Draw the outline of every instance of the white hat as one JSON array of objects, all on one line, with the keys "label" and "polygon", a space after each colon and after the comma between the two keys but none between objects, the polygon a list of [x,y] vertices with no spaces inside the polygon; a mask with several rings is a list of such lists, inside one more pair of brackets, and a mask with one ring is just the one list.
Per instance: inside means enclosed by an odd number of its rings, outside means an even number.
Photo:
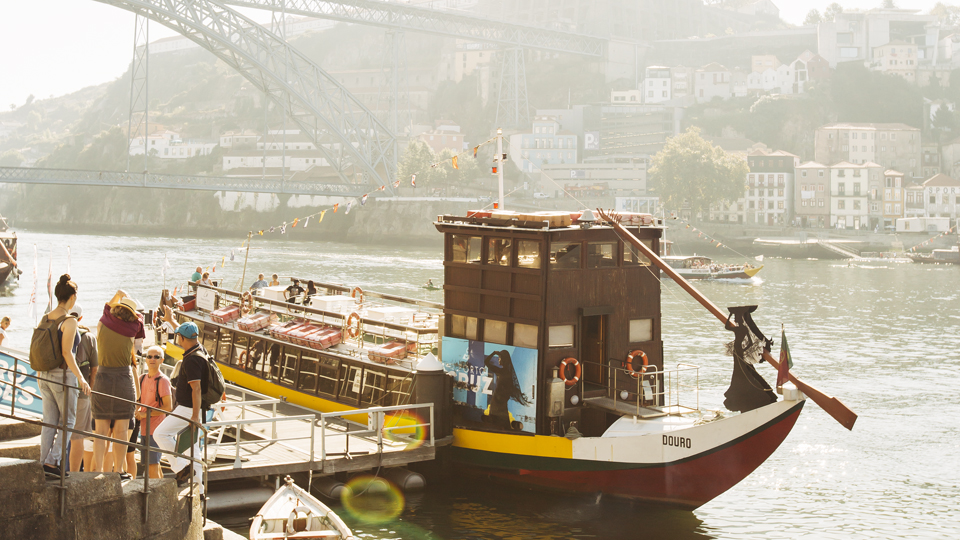
[{"label": "white hat", "polygon": [[73,307],[71,308],[70,313],[71,315],[75,315],[78,319],[82,316],[82,308],[80,304],[79,303],[75,303]]}]

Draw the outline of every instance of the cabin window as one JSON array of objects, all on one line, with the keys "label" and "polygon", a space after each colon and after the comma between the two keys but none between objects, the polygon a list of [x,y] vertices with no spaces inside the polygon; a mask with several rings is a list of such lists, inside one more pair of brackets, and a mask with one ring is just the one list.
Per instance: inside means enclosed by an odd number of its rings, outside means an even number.
[{"label": "cabin window", "polygon": [[549,347],[554,348],[570,348],[574,347],[574,325],[558,325],[554,326],[550,326],[548,335]]},{"label": "cabin window", "polygon": [[477,338],[477,318],[458,315],[450,315],[450,336],[463,339],[476,340]]},{"label": "cabin window", "polygon": [[540,243],[535,241],[521,240],[518,243],[518,266],[522,268],[541,268]]},{"label": "cabin window", "polygon": [[319,366],[319,357],[318,353],[308,352],[303,352],[301,356],[297,388],[302,391],[313,393],[317,385],[317,377]]},{"label": "cabin window", "polygon": [[629,321],[629,342],[645,342],[653,340],[653,319],[634,319]]},{"label": "cabin window", "polygon": [[409,402],[409,397],[412,380],[409,376],[403,376],[389,375],[387,381],[387,397],[383,405],[386,406],[401,405]]},{"label": "cabin window", "polygon": [[511,266],[512,247],[512,243],[511,239],[505,238],[490,238],[488,241],[488,248],[486,262],[489,264],[503,266]]},{"label": "cabin window", "polygon": [[551,244],[552,251],[550,258],[551,266],[557,269],[580,269],[581,242],[559,242]]},{"label": "cabin window", "polygon": [[333,396],[337,396],[338,369],[340,361],[336,359],[324,356],[320,358],[318,375],[319,381],[317,389],[319,393],[323,393]]},{"label": "cabin window", "polygon": [[233,349],[233,353],[231,358],[229,364],[233,366],[243,366],[248,355],[247,351],[248,347],[248,337],[238,333],[235,336],[235,341]]},{"label": "cabin window", "polygon": [[507,344],[507,323],[503,321],[493,320],[487,319],[484,324],[484,342],[502,344]]},{"label": "cabin window", "polygon": [[528,325],[516,323],[514,324],[513,345],[518,347],[533,348],[537,348],[538,332],[538,327],[533,325]]},{"label": "cabin window", "polygon": [[341,393],[341,397],[353,400],[359,400],[362,384],[362,368],[357,366],[347,366],[346,372],[347,376]]},{"label": "cabin window", "polygon": [[[624,266],[648,266],[651,264],[650,260],[639,252],[639,250],[630,244],[624,243],[623,262]],[[647,240],[641,240],[641,242],[653,251],[653,242],[652,238]]]},{"label": "cabin window", "polygon": [[221,328],[218,344],[218,348],[216,350],[215,360],[227,364],[231,364],[232,344],[233,332]]},{"label": "cabin window", "polygon": [[192,321],[197,324],[201,333],[203,346],[206,351],[216,351],[216,345],[218,334],[218,328],[214,325],[206,325],[201,321]]},{"label": "cabin window", "polygon": [[452,261],[463,263],[479,263],[481,259],[481,238],[477,237],[458,235],[452,235]]},{"label": "cabin window", "polygon": [[591,269],[615,267],[617,266],[616,258],[615,254],[617,250],[617,244],[613,242],[589,242],[587,245],[587,267]]},{"label": "cabin window", "polygon": [[385,389],[386,385],[386,377],[385,373],[367,369],[364,374],[364,381],[362,395],[362,402],[374,406],[383,406],[386,395]]},{"label": "cabin window", "polygon": [[283,347],[282,356],[282,361],[279,376],[280,382],[291,386],[295,386],[295,380],[297,372],[299,356],[299,350],[293,347]]}]

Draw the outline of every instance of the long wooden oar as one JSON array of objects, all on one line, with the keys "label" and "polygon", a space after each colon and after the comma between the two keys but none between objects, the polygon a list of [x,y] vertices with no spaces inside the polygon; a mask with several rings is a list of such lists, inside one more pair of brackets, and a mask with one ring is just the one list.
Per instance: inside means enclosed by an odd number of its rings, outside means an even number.
[{"label": "long wooden oar", "polygon": [[[721,310],[656,254],[619,223],[613,219],[603,211],[598,209],[598,214],[618,232],[628,242],[636,248],[660,269],[678,284],[704,307],[725,324],[728,322],[728,315],[724,314]],[[847,429],[852,430],[858,416],[838,399],[827,395],[799,379],[792,374],[788,372],[789,380],[795,384],[799,390],[809,397],[831,416]],[[779,369],[779,363],[765,350],[762,357],[776,369]]]}]

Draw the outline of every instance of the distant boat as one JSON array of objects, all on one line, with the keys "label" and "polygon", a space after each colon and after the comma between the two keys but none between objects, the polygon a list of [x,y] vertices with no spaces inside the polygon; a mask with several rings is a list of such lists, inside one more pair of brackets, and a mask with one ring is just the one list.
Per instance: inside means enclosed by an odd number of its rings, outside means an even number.
[{"label": "distant boat", "polygon": [[908,255],[913,261],[918,263],[939,264],[960,264],[960,246],[954,246],[949,249],[935,249],[930,253],[912,253]]},{"label": "distant boat", "polygon": [[714,263],[709,257],[699,256],[665,256],[661,258],[682,276],[687,279],[752,279],[764,266],[754,267],[748,264],[736,265]]},{"label": "distant boat", "polygon": [[250,540],[289,539],[358,540],[339,516],[305,490],[296,485],[288,475],[284,483],[264,505],[253,519],[249,535]]},{"label": "distant boat", "polygon": [[4,218],[0,215],[0,285],[5,284],[10,276],[18,278],[21,272],[17,267],[17,236],[15,232],[9,230],[8,224]]}]

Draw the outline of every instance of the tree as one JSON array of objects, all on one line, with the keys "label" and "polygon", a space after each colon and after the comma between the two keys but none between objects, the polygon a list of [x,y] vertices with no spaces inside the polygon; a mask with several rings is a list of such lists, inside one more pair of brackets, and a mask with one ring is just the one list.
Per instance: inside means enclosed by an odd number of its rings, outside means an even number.
[{"label": "tree", "polygon": [[957,120],[955,112],[950,110],[946,105],[941,105],[936,110],[931,120],[931,132],[938,142],[950,139],[944,139],[944,135],[951,133],[957,129]]},{"label": "tree", "polygon": [[833,21],[837,15],[843,12],[843,8],[839,3],[834,2],[829,5],[824,11],[823,16],[823,21]]},{"label": "tree", "polygon": [[24,161],[23,155],[17,149],[11,149],[0,155],[0,166],[9,167],[19,167]]},{"label": "tree", "polygon": [[31,94],[26,98],[25,105],[25,106],[29,106],[35,100],[35,96],[32,94]]},{"label": "tree", "polygon": [[802,25],[816,25],[822,22],[823,18],[820,13],[818,9],[813,9],[808,12]]},{"label": "tree", "polygon": [[893,0],[883,0],[881,4],[881,8],[886,9],[896,9],[897,7],[896,2]]},{"label": "tree", "polygon": [[871,71],[859,63],[853,62],[839,63],[831,82],[831,94],[838,122],[901,123],[918,127],[923,126],[923,98],[921,90],[900,76]]},{"label": "tree", "polygon": [[692,127],[680,135],[668,139],[663,149],[653,157],[650,171],[651,183],[663,206],[676,209],[681,207],[684,201],[688,201],[692,212],[705,211],[711,205],[726,200],[734,200],[744,194],[746,176],[749,171],[746,162],[741,158],[726,152],[703,139],[698,128]]},{"label": "tree", "polygon": [[954,26],[960,23],[960,7],[947,5],[942,2],[939,2],[931,9],[930,14],[938,17],[941,23],[946,26]]}]

